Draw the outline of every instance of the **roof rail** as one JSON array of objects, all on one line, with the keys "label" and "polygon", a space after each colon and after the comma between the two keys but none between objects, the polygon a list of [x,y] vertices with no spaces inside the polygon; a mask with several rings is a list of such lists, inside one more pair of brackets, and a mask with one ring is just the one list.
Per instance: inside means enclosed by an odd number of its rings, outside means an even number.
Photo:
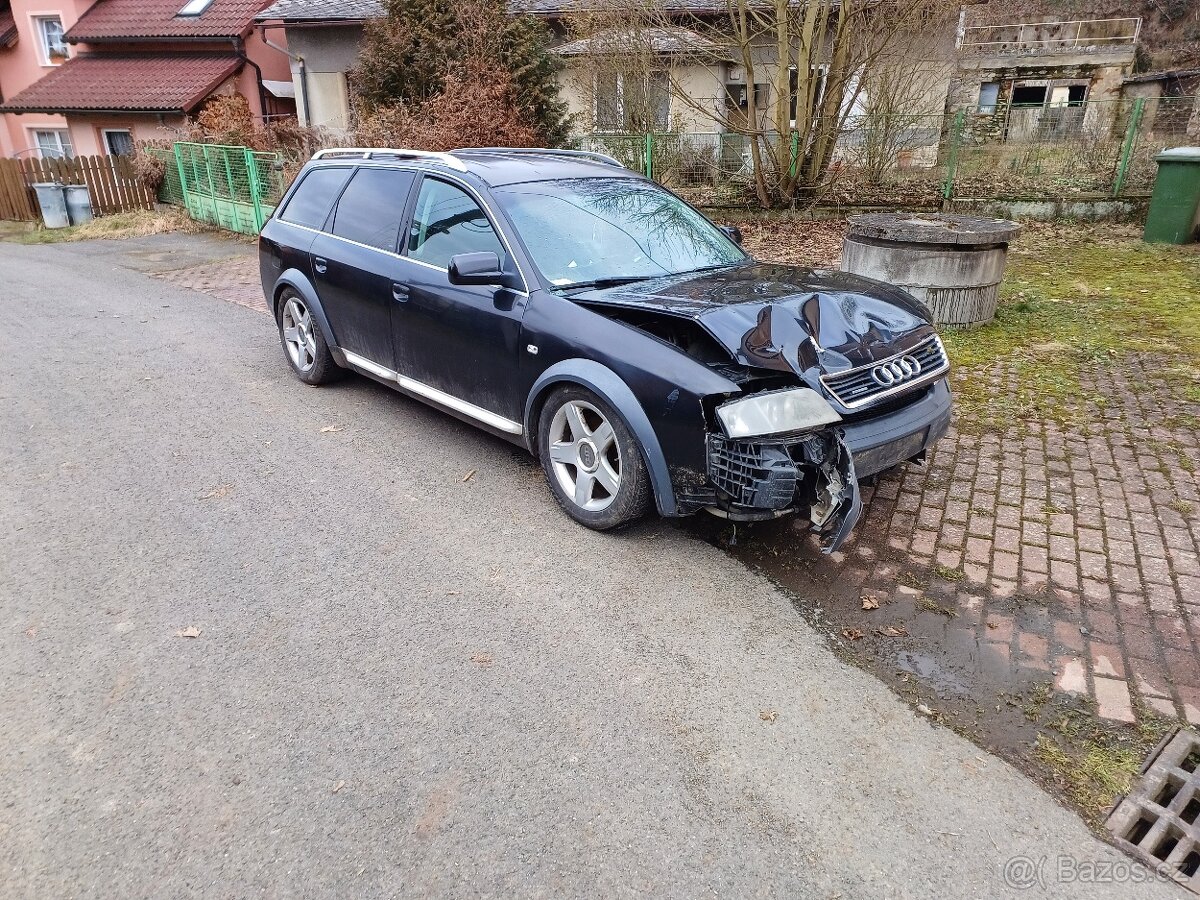
[{"label": "roof rail", "polygon": [[449,153],[425,151],[399,148],[332,148],[321,150],[314,154],[312,159],[317,160],[336,157],[355,156],[365,159],[371,159],[379,157],[386,157],[424,159],[439,162],[457,171],[464,172],[469,171],[463,162]]},{"label": "roof rail", "polygon": [[515,155],[526,155],[559,156],[586,159],[621,168],[626,168],[619,160],[609,155],[597,152],[561,149],[523,148],[489,147],[477,147],[473,148],[457,148],[451,153],[470,152],[480,152]]}]

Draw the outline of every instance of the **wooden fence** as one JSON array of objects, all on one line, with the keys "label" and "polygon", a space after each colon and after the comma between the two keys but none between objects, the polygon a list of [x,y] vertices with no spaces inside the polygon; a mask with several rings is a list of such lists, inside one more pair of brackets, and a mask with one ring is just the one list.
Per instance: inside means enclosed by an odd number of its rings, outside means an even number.
[{"label": "wooden fence", "polygon": [[144,186],[136,176],[130,159],[122,156],[88,156],[69,159],[0,159],[0,218],[27,221],[41,221],[40,209],[31,185],[41,182],[57,182],[65,184],[86,184],[89,190],[94,213],[101,216],[129,210],[154,209],[154,193]]}]

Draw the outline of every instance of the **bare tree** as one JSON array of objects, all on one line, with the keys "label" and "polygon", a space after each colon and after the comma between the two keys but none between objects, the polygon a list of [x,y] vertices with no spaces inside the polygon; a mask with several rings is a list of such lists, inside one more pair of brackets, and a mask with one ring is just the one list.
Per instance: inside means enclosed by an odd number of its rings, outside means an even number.
[{"label": "bare tree", "polygon": [[[666,74],[672,99],[711,121],[715,130],[742,135],[750,158],[749,169],[756,198],[763,207],[786,205],[818,194],[826,185],[835,149],[851,115],[872,82],[879,100],[887,85],[912,85],[898,76],[897,59],[905,60],[904,49],[933,28],[954,32],[941,13],[951,5],[949,0],[758,0],[725,0],[723,9],[699,13],[670,0],[608,0],[574,31],[621,30],[631,51],[626,58],[616,53],[586,65],[647,70],[648,83],[656,71]],[[723,56],[739,68],[744,86],[717,99],[698,96],[679,80],[679,68],[669,65],[657,49],[635,35],[682,28],[699,34],[707,46],[721,46]]]}]

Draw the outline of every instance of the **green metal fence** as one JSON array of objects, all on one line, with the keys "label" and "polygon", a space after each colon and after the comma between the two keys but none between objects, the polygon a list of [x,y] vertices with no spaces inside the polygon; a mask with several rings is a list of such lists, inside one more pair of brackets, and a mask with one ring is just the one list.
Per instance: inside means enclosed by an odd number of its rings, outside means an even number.
[{"label": "green metal fence", "polygon": [[146,148],[145,152],[165,163],[165,175],[158,194],[158,201],[184,207],[192,218],[229,230],[246,234],[258,234],[278,203],[285,189],[280,156],[275,153],[254,151],[245,147],[178,142],[170,149]]},{"label": "green metal fence", "polygon": [[[827,180],[817,197],[829,202],[857,205],[936,206],[952,200],[1042,200],[1123,198],[1149,195],[1155,175],[1154,156],[1166,147],[1195,142],[1200,134],[1200,97],[1092,101],[1061,106],[1011,107],[1000,105],[988,112],[964,111],[949,115],[896,114],[885,119],[867,116],[852,119],[839,137]],[[669,133],[643,134],[592,134],[575,138],[576,148],[609,153],[630,167],[671,187],[696,202],[711,206],[753,204],[754,163],[750,137],[733,133]],[[772,134],[756,138],[762,142],[790,141],[795,159],[798,136]],[[760,154],[760,165],[773,158],[788,161],[786,153]]]},{"label": "green metal fence", "polygon": [[242,147],[179,142],[173,146],[184,205],[192,218],[233,231],[248,234],[258,234],[280,199],[283,188],[277,154],[258,152]]}]

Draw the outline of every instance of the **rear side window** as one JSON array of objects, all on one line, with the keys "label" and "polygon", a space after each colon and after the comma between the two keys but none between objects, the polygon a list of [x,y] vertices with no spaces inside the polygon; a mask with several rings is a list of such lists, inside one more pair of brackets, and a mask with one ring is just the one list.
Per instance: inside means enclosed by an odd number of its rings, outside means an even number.
[{"label": "rear side window", "polygon": [[315,229],[321,229],[337,195],[342,186],[346,182],[351,170],[345,167],[317,169],[309,172],[293,194],[280,217],[282,221]]},{"label": "rear side window", "polygon": [[503,246],[483,211],[466,192],[445,182],[426,177],[422,183],[409,236],[408,249],[411,258],[446,269],[451,257],[459,253],[490,251],[497,253],[503,265],[505,254]]},{"label": "rear side window", "polygon": [[412,173],[403,171],[363,168],[358,171],[339,199],[334,217],[333,234],[369,246],[392,252],[396,252],[400,226],[413,177]]}]

